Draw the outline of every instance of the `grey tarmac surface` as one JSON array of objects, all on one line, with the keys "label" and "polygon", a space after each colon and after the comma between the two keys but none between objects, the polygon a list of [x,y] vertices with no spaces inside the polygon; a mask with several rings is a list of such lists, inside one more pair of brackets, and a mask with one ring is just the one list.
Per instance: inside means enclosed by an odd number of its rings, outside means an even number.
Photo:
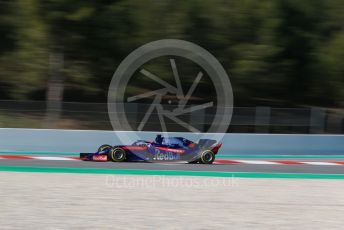
[{"label": "grey tarmac surface", "polygon": [[[266,172],[289,173],[310,173],[333,174],[344,174],[344,165],[335,166],[301,165],[248,165],[250,164],[224,165],[217,164],[209,165],[194,164],[174,163],[155,163],[133,162],[124,162],[120,163],[108,162],[74,161],[65,161],[31,160],[14,160],[0,159],[0,166],[24,166],[47,167],[58,167],[81,168],[90,168],[123,169],[134,169],[157,170],[176,170],[199,171],[214,171],[237,172]],[[306,160],[310,162],[310,159]]]}]

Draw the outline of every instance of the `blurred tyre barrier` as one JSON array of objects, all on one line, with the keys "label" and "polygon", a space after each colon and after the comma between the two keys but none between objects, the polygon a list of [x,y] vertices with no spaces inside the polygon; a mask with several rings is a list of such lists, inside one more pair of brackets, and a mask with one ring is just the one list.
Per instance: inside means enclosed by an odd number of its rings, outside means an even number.
[{"label": "blurred tyre barrier", "polygon": [[[268,133],[301,134],[344,134],[344,109],[335,109],[314,107],[292,108],[276,108],[264,106],[266,107],[234,107],[231,123],[227,133]],[[0,101],[0,123],[2,128],[46,128],[55,127],[59,129],[103,130],[112,130],[110,121],[108,112],[106,103],[90,103],[62,102],[62,108],[61,115],[54,125],[50,124],[47,127],[47,109],[46,102],[42,101]],[[213,107],[183,115],[182,119],[202,132],[206,132],[213,121],[213,115],[216,108]],[[149,107],[149,104],[135,103],[128,103],[126,106],[126,116],[133,130],[137,130],[142,118]],[[153,110],[152,118],[147,121],[143,131],[161,131],[159,119],[155,119],[157,114]],[[185,132],[184,128],[171,121],[165,123],[168,127],[167,131]],[[49,114],[55,112],[50,109]],[[164,105],[168,108],[169,105]]]}]

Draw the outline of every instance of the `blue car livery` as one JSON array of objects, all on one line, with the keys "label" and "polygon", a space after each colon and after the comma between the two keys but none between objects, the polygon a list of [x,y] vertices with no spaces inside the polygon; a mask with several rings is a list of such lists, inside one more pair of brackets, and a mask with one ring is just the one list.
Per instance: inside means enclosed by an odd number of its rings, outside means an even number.
[{"label": "blue car livery", "polygon": [[221,146],[222,145],[215,140],[207,139],[200,139],[198,143],[193,142],[183,137],[164,137],[160,135],[157,135],[155,141],[150,141],[140,140],[136,141],[131,145],[119,145],[113,146],[106,144],[99,147],[97,153],[80,153],[80,159],[87,161],[111,161],[115,162],[132,161],[161,162],[159,161],[184,161],[192,163],[212,164],[215,159],[215,157]]}]

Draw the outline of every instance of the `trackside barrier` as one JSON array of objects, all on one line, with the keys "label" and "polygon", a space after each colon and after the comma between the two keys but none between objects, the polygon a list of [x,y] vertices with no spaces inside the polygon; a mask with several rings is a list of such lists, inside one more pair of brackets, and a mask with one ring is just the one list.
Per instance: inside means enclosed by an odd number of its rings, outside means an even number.
[{"label": "trackside barrier", "polygon": [[[105,143],[114,145],[121,144],[118,135],[122,135],[125,131],[106,131],[84,130],[66,130],[44,129],[27,129],[5,128],[0,128],[0,151],[8,151],[69,152],[92,152],[96,150],[98,146]],[[296,134],[238,134],[230,133],[224,135],[222,141],[223,145],[219,153],[222,154],[261,154],[300,155],[318,155],[323,154],[344,155],[344,135],[314,135],[310,134],[306,135]],[[191,133],[170,133],[169,136],[182,136],[191,140],[197,139],[197,134]],[[141,139],[154,140],[157,133],[153,132],[140,132]],[[211,137],[217,134],[208,134]],[[122,143],[123,144],[132,144],[130,143]]]}]

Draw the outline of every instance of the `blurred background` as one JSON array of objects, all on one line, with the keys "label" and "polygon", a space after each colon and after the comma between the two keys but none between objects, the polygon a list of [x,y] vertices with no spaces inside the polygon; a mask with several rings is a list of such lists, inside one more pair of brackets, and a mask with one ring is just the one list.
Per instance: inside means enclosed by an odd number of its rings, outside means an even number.
[{"label": "blurred background", "polygon": [[[132,51],[145,43],[165,38],[182,39],[196,43],[211,52],[225,68],[230,77],[234,95],[234,114],[228,132],[277,133],[344,133],[344,0],[240,0],[235,1],[221,0],[203,1],[199,0],[177,1],[172,0],[152,1],[131,0],[121,1],[100,0],[96,1],[74,0],[0,0],[0,127],[27,128],[97,129],[112,130],[107,113],[107,92],[113,74],[121,61]],[[207,117],[212,111],[204,111],[189,115],[189,121],[202,131],[206,131],[209,122]],[[130,118],[133,125],[138,124],[146,108],[144,102],[131,104],[132,114]],[[131,94],[142,91],[150,83],[142,81],[141,87],[130,87]],[[199,94],[210,95],[204,81]],[[156,124],[152,122],[146,126],[144,130],[157,130]],[[192,82],[194,75],[188,75]]]}]

